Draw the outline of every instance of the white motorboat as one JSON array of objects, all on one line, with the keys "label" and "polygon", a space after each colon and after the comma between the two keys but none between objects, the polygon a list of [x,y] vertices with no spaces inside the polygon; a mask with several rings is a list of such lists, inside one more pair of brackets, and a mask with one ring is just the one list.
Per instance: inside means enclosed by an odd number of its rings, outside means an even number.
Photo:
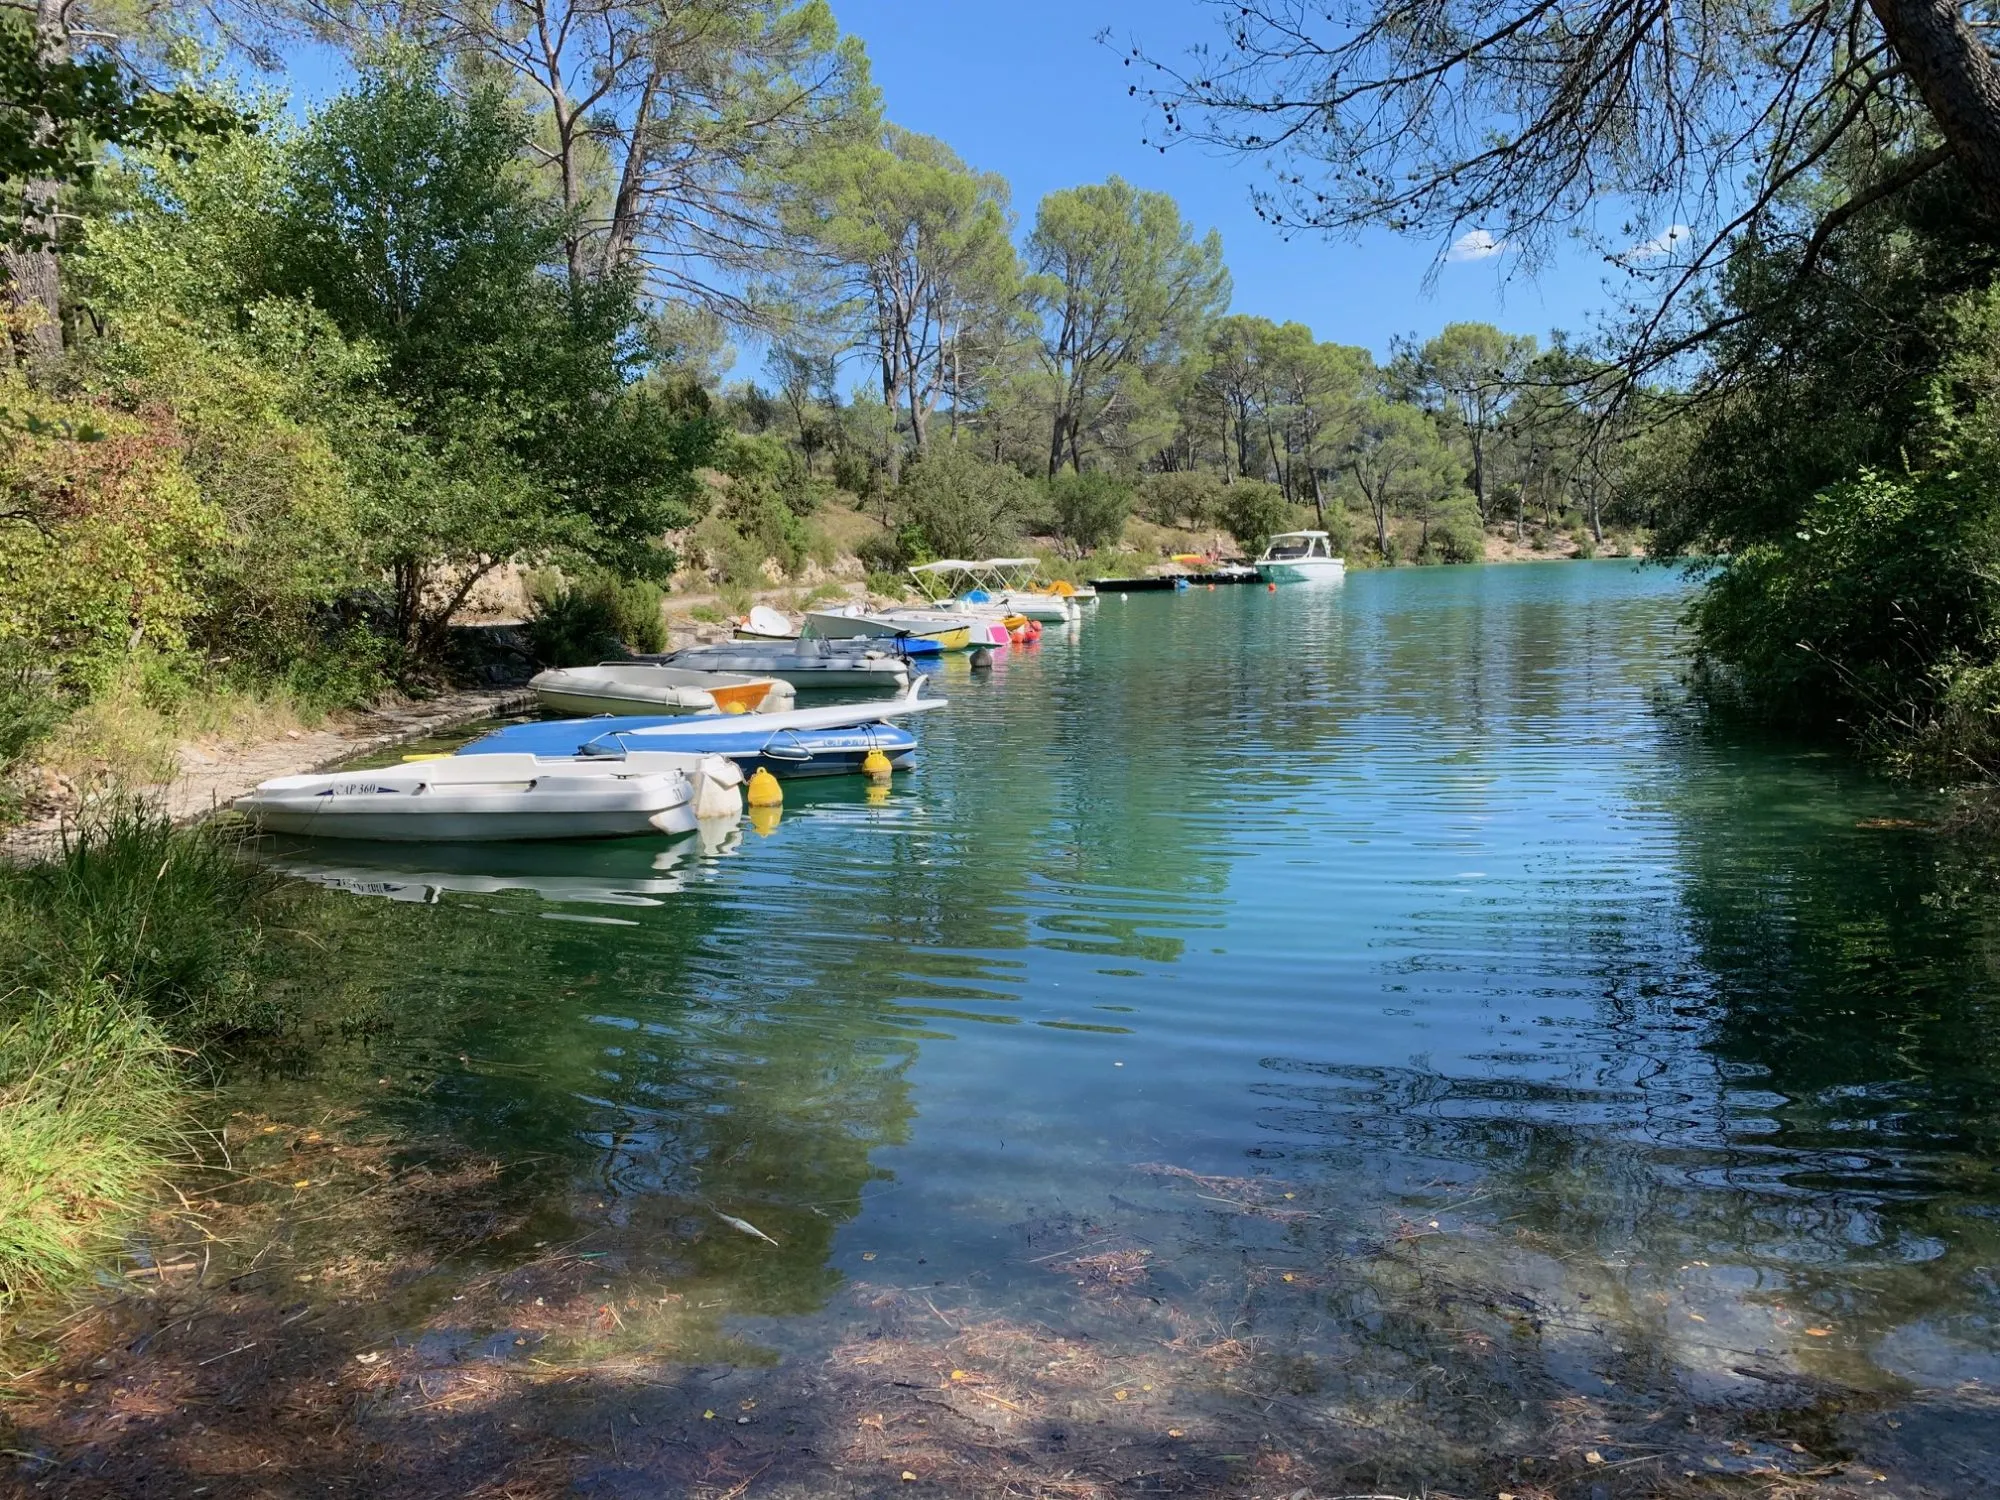
[{"label": "white motorboat", "polygon": [[634,761],[602,762],[521,754],[430,757],[396,767],[277,778],[263,783],[233,804],[259,831],[316,837],[402,842],[425,841],[456,842],[610,837],[649,833],[683,834],[696,830],[698,817],[732,817],[740,814],[742,771],[727,757],[650,754]]},{"label": "white motorboat", "polygon": [[701,670],[649,660],[638,662],[604,662],[595,666],[552,669],[537,674],[528,685],[546,709],[567,715],[626,714],[660,715],[723,712],[783,712],[795,706],[791,684],[768,675],[756,676],[716,670]]},{"label": "white motorboat", "polygon": [[905,690],[910,680],[910,662],[889,641],[881,644],[868,638],[833,640],[809,637],[790,640],[742,640],[687,648],[649,660],[671,668],[744,674],[775,679],[796,688]]},{"label": "white motorboat", "polygon": [[1298,531],[1277,534],[1271,537],[1255,564],[1259,576],[1267,582],[1292,581],[1330,581],[1344,578],[1344,559],[1333,553],[1328,533],[1321,531]]},{"label": "white motorboat", "polygon": [[1042,623],[1068,623],[1081,618],[1076,589],[1066,584],[1042,588],[1030,587],[1030,581],[1043,565],[1037,558],[997,558],[977,561],[945,560],[911,566],[908,571],[936,608],[979,613],[1018,614]]},{"label": "white motorboat", "polygon": [[933,640],[947,651],[1006,647],[1011,637],[1000,614],[938,609],[891,609],[871,612],[857,605],[806,613],[806,631],[823,639],[889,638],[905,637]]}]

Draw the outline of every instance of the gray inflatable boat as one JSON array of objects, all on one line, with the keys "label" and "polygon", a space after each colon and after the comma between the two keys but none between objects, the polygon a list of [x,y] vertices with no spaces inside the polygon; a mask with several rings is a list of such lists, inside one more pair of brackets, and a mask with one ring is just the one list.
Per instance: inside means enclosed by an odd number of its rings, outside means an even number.
[{"label": "gray inflatable boat", "polygon": [[742,640],[690,647],[644,660],[679,669],[774,678],[798,688],[905,690],[910,680],[909,662],[893,648],[893,642],[860,639],[831,640],[808,638],[765,642]]}]

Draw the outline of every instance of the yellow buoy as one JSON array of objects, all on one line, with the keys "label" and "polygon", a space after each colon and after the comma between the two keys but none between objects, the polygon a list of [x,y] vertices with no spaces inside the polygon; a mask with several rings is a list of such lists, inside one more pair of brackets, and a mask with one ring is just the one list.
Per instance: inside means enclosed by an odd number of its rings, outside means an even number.
[{"label": "yellow buoy", "polygon": [[872,778],[885,778],[891,775],[893,768],[889,758],[877,747],[869,751],[862,764],[863,774]]},{"label": "yellow buoy", "polygon": [[746,787],[746,801],[750,807],[768,807],[781,805],[783,798],[782,790],[777,780],[767,768],[760,767],[753,773]]}]

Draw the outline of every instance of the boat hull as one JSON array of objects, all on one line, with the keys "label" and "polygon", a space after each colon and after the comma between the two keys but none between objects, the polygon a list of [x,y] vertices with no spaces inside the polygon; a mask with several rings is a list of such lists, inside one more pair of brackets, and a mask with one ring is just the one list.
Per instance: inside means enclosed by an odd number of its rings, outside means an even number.
[{"label": "boat hull", "polygon": [[1268,582],[1294,582],[1335,581],[1344,578],[1345,568],[1343,559],[1301,558],[1275,561],[1258,561],[1255,566],[1259,577]]},{"label": "boat hull", "polygon": [[601,838],[649,834],[683,835],[696,829],[692,790],[684,777],[654,775],[618,778],[595,775],[547,776],[525,783],[493,783],[441,786],[403,775],[356,772],[331,776],[278,778],[235,802],[236,809],[261,831],[306,837],[395,842],[471,842]]},{"label": "boat hull", "polygon": [[[573,757],[583,752],[610,768],[625,766],[642,771],[652,750],[722,756],[736,763],[747,774],[761,767],[786,780],[862,773],[868,754],[879,751],[889,759],[892,769],[906,769],[913,763],[918,737],[897,725],[871,721],[824,727],[764,727],[757,716],[726,718],[715,716],[706,720],[629,720],[607,727],[603,721],[536,723],[507,726],[461,747],[454,759],[519,753],[541,757]],[[713,728],[693,739],[687,729],[702,722]]]},{"label": "boat hull", "polygon": [[545,670],[534,677],[529,685],[544,709],[571,716],[700,714],[713,712],[786,711],[793,707],[793,687],[768,676],[695,669],[652,662],[640,662]]},{"label": "boat hull", "polygon": [[817,652],[807,649],[815,643],[793,643],[791,649],[745,643],[739,646],[725,644],[690,648],[659,658],[663,664],[697,670],[752,673],[781,680],[796,689],[906,690],[910,679],[910,664],[891,649],[876,651],[827,649]]}]

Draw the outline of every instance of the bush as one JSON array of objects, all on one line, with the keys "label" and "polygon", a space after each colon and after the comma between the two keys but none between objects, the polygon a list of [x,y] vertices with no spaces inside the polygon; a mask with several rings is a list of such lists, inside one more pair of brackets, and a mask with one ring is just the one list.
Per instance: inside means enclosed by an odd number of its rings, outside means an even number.
[{"label": "bush", "polygon": [[572,582],[554,572],[530,575],[526,581],[536,612],[528,627],[529,644],[538,665],[548,667],[588,664],[632,652],[655,653],[665,650],[667,635],[662,616],[663,592],[649,581],[625,581],[605,573],[589,574]]},{"label": "bush", "polygon": [[1053,533],[1080,556],[1117,541],[1132,510],[1132,488],[1127,482],[1102,472],[1060,473],[1049,484],[1049,513]]},{"label": "bush", "polygon": [[1240,547],[1251,554],[1260,551],[1270,536],[1294,528],[1294,509],[1277,486],[1261,481],[1240,479],[1228,486],[1222,506],[1221,522]]},{"label": "bush", "polygon": [[894,497],[896,513],[921,539],[923,550],[933,557],[975,559],[1016,551],[1023,532],[1043,519],[1044,508],[1038,488],[1015,469],[981,460],[969,447],[946,442],[935,445],[927,455],[909,465]]},{"label": "bush", "polygon": [[1225,485],[1220,476],[1206,471],[1181,471],[1148,475],[1139,482],[1136,493],[1138,511],[1155,524],[1181,529],[1202,530],[1220,526],[1224,502],[1232,486]]},{"label": "bush", "polygon": [[1458,495],[1447,501],[1429,527],[1427,542],[1419,560],[1447,564],[1470,564],[1484,561],[1485,555],[1485,535],[1473,499],[1468,495]]},{"label": "bush", "polygon": [[1766,717],[1810,724],[1844,724],[1877,747],[1923,739],[1956,764],[1995,761],[1991,715],[1978,710],[2000,642],[2000,487],[1983,478],[1956,474],[1897,476],[1866,472],[1817,494],[1788,538],[1749,545],[1725,560],[1689,612],[1698,661],[1709,694]]}]

